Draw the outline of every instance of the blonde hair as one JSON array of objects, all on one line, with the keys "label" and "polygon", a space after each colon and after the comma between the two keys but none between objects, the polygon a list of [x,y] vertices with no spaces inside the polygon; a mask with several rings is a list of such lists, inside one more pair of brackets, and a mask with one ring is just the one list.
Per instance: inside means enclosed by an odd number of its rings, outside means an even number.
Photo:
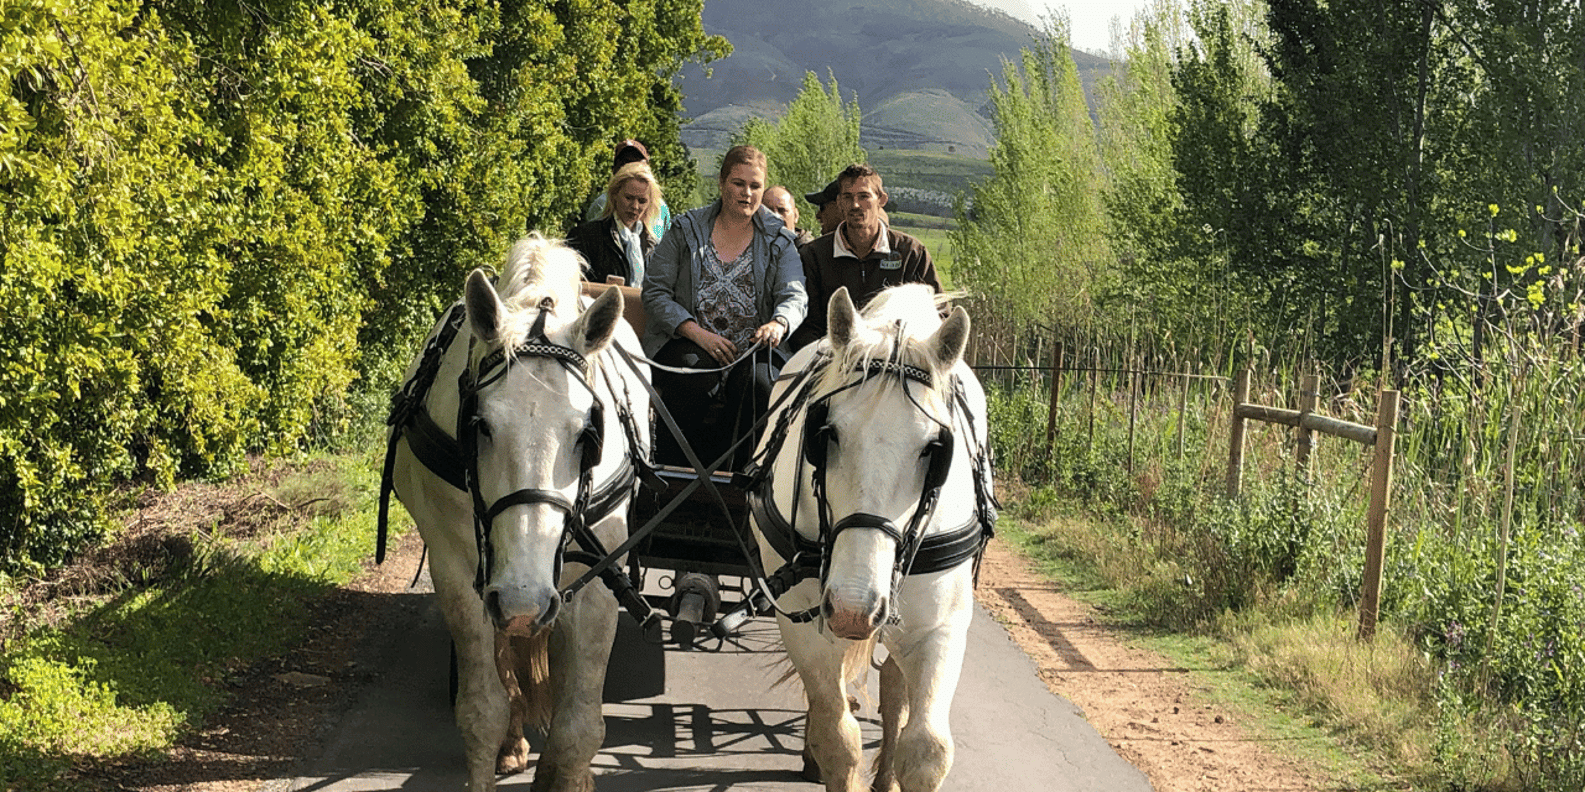
[{"label": "blonde hair", "polygon": [[606,190],[606,204],[601,214],[601,220],[614,215],[617,196],[627,183],[635,180],[644,183],[648,189],[649,201],[640,220],[646,227],[652,225],[659,215],[662,201],[662,194],[660,185],[648,164],[644,162],[633,162],[624,165],[615,172],[608,182]]}]

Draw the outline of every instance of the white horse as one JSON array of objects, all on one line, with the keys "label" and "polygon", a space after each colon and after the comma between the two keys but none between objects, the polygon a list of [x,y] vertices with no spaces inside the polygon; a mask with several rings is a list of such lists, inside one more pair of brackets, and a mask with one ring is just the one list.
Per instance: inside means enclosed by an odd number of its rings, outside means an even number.
[{"label": "white horse", "polygon": [[[468,276],[461,315],[442,322],[408,373],[406,415],[395,414],[389,466],[394,486],[429,548],[432,580],[455,644],[458,675],[455,714],[464,738],[471,792],[496,790],[496,774],[525,770],[529,748],[521,730],[525,721],[547,733],[532,788],[538,792],[593,790],[592,760],[603,741],[602,686],[616,628],[617,602],[604,585],[584,586],[566,601],[562,590],[594,561],[589,534],[607,551],[627,537],[626,516],[634,487],[632,453],[648,454],[648,391],[635,379],[648,373],[618,360],[613,346],[639,351],[637,336],[623,320],[620,294],[613,288],[586,307],[580,296],[580,258],[568,247],[533,234],[515,244],[495,285],[478,269]],[[585,518],[588,535],[573,530]]]},{"label": "white horse", "polygon": [[881,671],[882,740],[872,790],[930,792],[939,789],[954,759],[947,713],[961,670],[973,600],[973,567],[994,522],[987,460],[984,393],[971,369],[961,360],[969,330],[969,316],[959,307],[943,322],[930,288],[912,284],[882,291],[859,317],[845,288],[829,299],[827,340],[801,351],[786,367],[773,403],[793,388],[761,445],[770,474],[751,500],[751,513],[766,570],[790,570],[800,580],[777,601],[783,641],[808,697],[807,747],[829,792],[861,791],[861,729],[850,709],[846,685],[866,671],[878,640],[890,654]]}]

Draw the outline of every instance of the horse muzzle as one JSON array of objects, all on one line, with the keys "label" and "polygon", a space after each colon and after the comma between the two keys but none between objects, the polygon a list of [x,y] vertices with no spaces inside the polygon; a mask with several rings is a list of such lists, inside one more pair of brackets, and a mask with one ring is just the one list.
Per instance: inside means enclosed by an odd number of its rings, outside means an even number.
[{"label": "horse muzzle", "polygon": [[492,585],[485,588],[483,599],[486,611],[496,628],[510,635],[531,636],[551,626],[557,617],[561,603],[560,595],[555,589],[548,587],[535,589],[519,586]]},{"label": "horse muzzle", "polygon": [[872,591],[865,594],[845,593],[839,589],[827,588],[822,601],[821,611],[828,627],[836,636],[851,640],[867,640],[889,619],[889,597]]}]

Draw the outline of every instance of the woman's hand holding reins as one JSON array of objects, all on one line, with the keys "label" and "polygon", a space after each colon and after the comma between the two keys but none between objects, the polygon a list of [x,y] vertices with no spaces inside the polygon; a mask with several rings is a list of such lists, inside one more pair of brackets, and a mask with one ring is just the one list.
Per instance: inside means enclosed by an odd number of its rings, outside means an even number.
[{"label": "woman's hand holding reins", "polygon": [[779,345],[786,333],[786,326],[780,320],[774,319],[757,328],[752,338],[754,342],[763,344],[766,348],[773,348]]},{"label": "woman's hand holding reins", "polygon": [[723,365],[730,364],[736,359],[738,352],[734,344],[729,340],[704,328],[695,321],[689,320],[678,328],[679,334],[691,341],[706,351],[714,359]]}]

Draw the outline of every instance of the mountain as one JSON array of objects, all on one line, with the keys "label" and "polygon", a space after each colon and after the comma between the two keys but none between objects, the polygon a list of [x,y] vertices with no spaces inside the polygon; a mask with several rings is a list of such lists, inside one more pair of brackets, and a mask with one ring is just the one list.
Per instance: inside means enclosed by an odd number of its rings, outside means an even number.
[{"label": "mountain", "polygon": [[[704,68],[689,65],[679,76],[687,113],[694,120],[683,128],[683,141],[696,148],[725,149],[731,135],[749,117],[777,118],[799,91],[806,71],[828,80],[834,75],[846,100],[856,94],[864,117],[862,139],[867,147],[951,152],[983,159],[995,138],[986,104],[991,75],[1000,76],[1004,59],[1015,59],[1036,33],[1035,28],[1002,12],[961,0],[706,0],[703,13],[705,31],[726,37],[735,48],[731,55]],[[1108,66],[1105,59],[1074,51],[1074,58],[1087,85]]]}]

